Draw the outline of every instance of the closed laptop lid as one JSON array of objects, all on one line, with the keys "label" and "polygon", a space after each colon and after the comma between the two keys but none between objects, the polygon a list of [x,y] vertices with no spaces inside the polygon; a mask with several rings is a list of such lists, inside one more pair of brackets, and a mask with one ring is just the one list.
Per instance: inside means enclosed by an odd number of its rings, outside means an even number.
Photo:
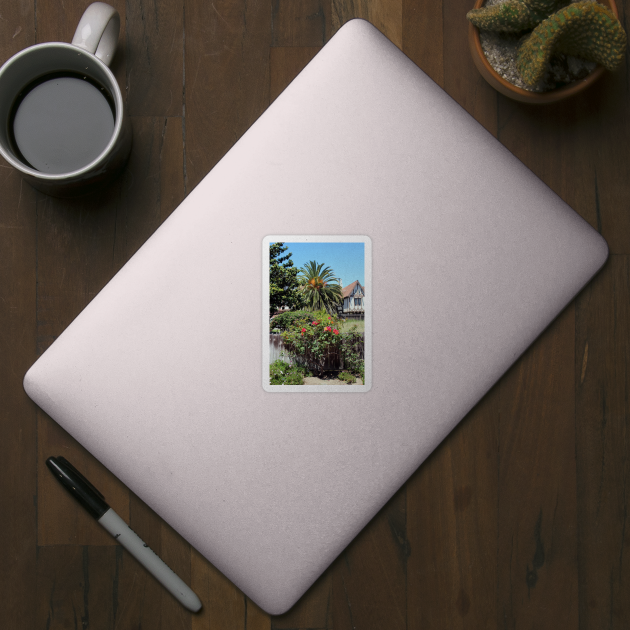
[{"label": "closed laptop lid", "polygon": [[[289,608],[605,262],[608,252],[605,240],[379,32],[361,19],[347,23],[25,375],[25,388],[29,396],[262,608],[275,615]],[[271,242],[363,242],[365,274],[361,289],[371,313],[365,323],[366,384],[339,389],[268,388],[268,261]]]}]

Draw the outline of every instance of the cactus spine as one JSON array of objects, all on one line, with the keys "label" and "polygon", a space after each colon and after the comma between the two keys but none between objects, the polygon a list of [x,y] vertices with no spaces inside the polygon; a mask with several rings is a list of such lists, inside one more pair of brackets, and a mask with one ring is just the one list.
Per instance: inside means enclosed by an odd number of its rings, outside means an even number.
[{"label": "cactus spine", "polygon": [[508,0],[499,4],[469,11],[466,17],[479,29],[491,31],[514,33],[534,28],[549,15],[566,4],[568,0]]},{"label": "cactus spine", "polygon": [[623,59],[627,41],[626,34],[614,14],[607,8],[597,3],[586,0],[568,5],[541,22],[524,41],[519,50],[517,61],[517,68],[523,79],[528,85],[533,85],[543,78],[548,66],[549,60],[554,53],[564,53],[598,63],[610,70],[616,69]]}]

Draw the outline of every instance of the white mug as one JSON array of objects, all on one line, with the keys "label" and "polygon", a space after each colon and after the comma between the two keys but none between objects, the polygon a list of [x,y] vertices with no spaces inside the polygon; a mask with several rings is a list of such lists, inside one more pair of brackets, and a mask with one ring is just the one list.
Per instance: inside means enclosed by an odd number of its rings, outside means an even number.
[{"label": "white mug", "polygon": [[35,188],[53,196],[68,197],[83,194],[111,181],[126,163],[131,147],[131,125],[125,114],[124,100],[116,79],[108,67],[115,53],[120,27],[120,16],[114,8],[102,2],[95,2],[87,8],[80,21],[71,44],[57,42],[43,43],[26,48],[9,59],[0,69],[0,154]]}]

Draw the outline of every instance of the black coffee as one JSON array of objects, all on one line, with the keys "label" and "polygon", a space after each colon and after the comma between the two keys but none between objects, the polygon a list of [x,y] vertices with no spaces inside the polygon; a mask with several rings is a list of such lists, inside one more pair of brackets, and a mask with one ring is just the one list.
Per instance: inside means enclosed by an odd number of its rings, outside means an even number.
[{"label": "black coffee", "polygon": [[35,169],[44,173],[57,174],[72,172],[84,167],[98,157],[106,147],[112,137],[114,129],[114,109],[111,97],[105,88],[80,75],[68,74],[55,74],[42,78],[28,85],[19,96],[14,106],[11,129],[16,152],[23,161]]}]

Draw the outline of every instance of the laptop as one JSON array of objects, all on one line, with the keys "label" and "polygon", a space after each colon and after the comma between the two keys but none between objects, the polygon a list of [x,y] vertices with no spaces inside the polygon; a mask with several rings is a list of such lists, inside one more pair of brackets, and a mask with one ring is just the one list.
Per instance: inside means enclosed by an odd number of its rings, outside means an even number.
[{"label": "laptop", "polygon": [[[604,264],[608,251],[604,239],[367,21],[353,20],[345,25],[30,369],[23,382],[30,397],[267,613],[280,614],[291,607],[447,435]],[[305,274],[311,262],[328,268],[350,310],[333,310],[331,331],[318,318],[295,329],[293,342],[278,332],[270,295],[270,267],[280,248]],[[300,339],[332,339],[340,349],[355,325],[354,383],[331,379],[321,363],[304,384],[272,384],[269,364],[279,360],[298,367]],[[286,344],[279,355],[273,355],[271,337]],[[351,250],[355,252],[352,265],[340,261]],[[277,313],[292,312],[288,297]]]}]

